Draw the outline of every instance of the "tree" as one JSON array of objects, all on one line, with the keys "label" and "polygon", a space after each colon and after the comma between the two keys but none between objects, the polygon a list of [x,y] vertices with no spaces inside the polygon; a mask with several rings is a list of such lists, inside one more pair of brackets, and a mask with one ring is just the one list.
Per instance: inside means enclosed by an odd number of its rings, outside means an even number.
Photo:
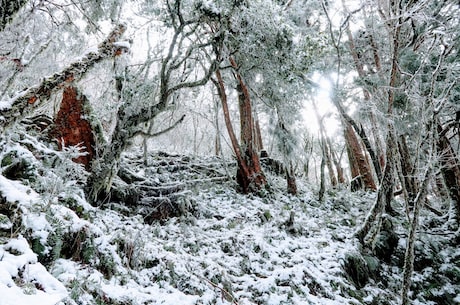
[{"label": "tree", "polygon": [[[240,146],[239,142],[236,136],[230,119],[230,115],[228,105],[228,96],[226,92],[225,86],[220,70],[216,71],[216,85],[221,101],[226,125],[237,161],[238,167],[236,178],[237,182],[243,193],[256,193],[262,190],[265,186],[266,180],[261,167],[259,158],[254,146],[253,137],[252,113],[251,102],[247,88],[240,76],[236,74],[239,84],[238,93],[241,128],[241,142],[244,144]],[[234,67],[237,67],[235,62],[232,60]]]},{"label": "tree", "polygon": [[[126,69],[120,69],[122,74],[115,75],[121,82],[120,96],[123,102],[118,110],[115,128],[109,145],[102,150],[101,157],[94,163],[91,176],[88,180],[88,191],[90,200],[95,202],[99,199],[106,198],[110,191],[113,179],[118,170],[118,161],[122,153],[129,145],[129,140],[137,135],[152,136],[142,131],[141,126],[155,118],[159,114],[167,110],[172,95],[186,88],[193,88],[205,85],[218,67],[217,58],[212,58],[208,63],[202,61],[204,54],[209,54],[212,48],[217,48],[220,33],[210,33],[201,19],[207,16],[200,11],[192,10],[180,0],[176,0],[171,3],[166,1],[166,13],[172,28],[172,35],[166,56],[162,59],[158,77],[159,81],[158,95],[156,96],[154,83],[148,83],[132,74]],[[197,67],[201,67],[201,74],[193,73]],[[146,104],[144,100],[152,102]]]},{"label": "tree", "polygon": [[[257,128],[259,122],[254,116],[254,103],[259,102],[258,112],[268,112],[272,118],[273,128],[285,166],[287,174],[287,182],[290,193],[295,191],[295,177],[291,157],[294,136],[287,126],[292,126],[298,116],[299,105],[296,100],[300,87],[296,79],[301,80],[300,75],[306,71],[305,65],[300,63],[298,59],[308,60],[310,54],[300,57],[295,57],[302,51],[294,46],[293,39],[294,34],[288,26],[289,22],[284,16],[282,7],[271,1],[265,2],[238,3],[233,6],[223,5],[216,10],[215,6],[202,4],[201,9],[215,15],[213,21],[219,23],[218,30],[226,29],[225,43],[221,54],[222,62],[221,69],[223,73],[226,67],[231,67],[238,94],[240,118],[241,143],[238,143],[229,128],[230,119],[226,117],[226,123],[232,142],[232,146],[240,167],[237,180],[243,191],[257,190],[265,185],[258,154],[261,147],[262,130]],[[220,97],[224,104],[229,100],[225,84],[227,81],[220,72],[215,81]],[[255,179],[255,188],[248,187],[248,182]],[[224,115],[227,113],[224,105]],[[253,178],[247,177],[249,173]]]},{"label": "tree", "polygon": [[[340,89],[341,83],[341,77],[350,71],[348,70],[341,71],[344,66],[343,59],[344,53],[341,46],[342,43],[343,31],[347,28],[350,16],[349,14],[342,22],[337,32],[333,29],[333,22],[330,17],[328,6],[326,2],[321,1],[322,8],[328,23],[330,40],[331,40],[333,56],[335,57],[336,71],[334,71],[336,75],[336,79],[333,86],[332,101],[336,107],[341,117],[341,121],[344,126],[344,136],[347,148],[347,152],[352,176],[351,184],[353,191],[362,187],[372,190],[376,190],[376,184],[374,180],[372,169],[369,164],[367,157],[361,148],[361,144],[354,133],[358,134],[371,158],[378,181],[381,179],[381,169],[379,160],[371,144],[363,127],[356,122],[347,112],[341,99],[341,93]],[[352,58],[356,55],[355,50],[350,47]],[[359,72],[362,66],[355,62]],[[364,91],[366,97],[366,91]]]},{"label": "tree", "polygon": [[[239,51],[235,55],[235,59],[239,60],[241,72],[247,81],[259,114],[262,113],[269,122],[269,126],[265,129],[265,133],[270,132],[274,140],[273,150],[269,152],[271,156],[282,160],[287,183],[287,192],[296,194],[296,176],[294,165],[297,161],[297,155],[301,132],[299,126],[303,119],[301,115],[302,102],[309,93],[308,90],[311,86],[305,77],[316,56],[320,55],[321,38],[307,34],[303,24],[299,24],[294,8],[281,4],[276,1],[266,1],[264,2],[252,2],[245,7],[232,24],[238,24],[237,34],[232,42],[233,48]],[[256,128],[256,135],[263,133]]]}]

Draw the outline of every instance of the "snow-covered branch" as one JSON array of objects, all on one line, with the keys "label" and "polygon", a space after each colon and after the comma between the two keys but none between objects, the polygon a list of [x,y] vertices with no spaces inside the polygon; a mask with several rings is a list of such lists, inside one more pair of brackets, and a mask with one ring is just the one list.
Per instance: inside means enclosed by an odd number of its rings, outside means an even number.
[{"label": "snow-covered branch", "polygon": [[15,96],[9,101],[10,107],[2,112],[2,123],[3,127],[8,127],[18,119],[22,118],[28,113],[40,102],[49,99],[51,95],[67,83],[77,80],[84,76],[89,70],[95,64],[105,59],[116,56],[124,46],[120,46],[117,42],[126,30],[126,26],[120,23],[112,30],[108,36],[98,47],[97,52],[90,52],[86,54],[80,59],[71,64],[67,67],[49,77],[43,79],[41,83],[27,89]]}]

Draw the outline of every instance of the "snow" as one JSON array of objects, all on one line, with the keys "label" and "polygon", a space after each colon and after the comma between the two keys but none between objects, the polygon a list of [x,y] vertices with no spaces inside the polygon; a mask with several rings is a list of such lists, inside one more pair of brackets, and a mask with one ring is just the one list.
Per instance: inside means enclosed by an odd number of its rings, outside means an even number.
[{"label": "snow", "polygon": [[11,108],[12,104],[13,104],[13,100],[11,99],[7,100],[0,100],[0,111],[3,111],[8,109]]},{"label": "snow", "polygon": [[[51,275],[42,264],[38,263],[36,254],[32,252],[27,242],[23,237],[19,236],[18,238],[9,240],[5,245],[0,245],[0,295],[2,296],[0,300],[0,305],[28,305],[33,303],[43,305],[54,305],[67,296],[67,290],[64,285]],[[19,277],[22,281],[17,281]]]},{"label": "snow", "polygon": [[29,206],[34,203],[40,202],[40,197],[37,193],[33,191],[28,187],[21,184],[20,182],[7,179],[4,176],[0,175],[0,193],[10,202],[19,202],[27,206]]},{"label": "snow", "polygon": [[131,47],[131,43],[128,41],[118,41],[113,43],[114,47],[128,49],[132,48]]},{"label": "snow", "polygon": [[[27,304],[91,305],[103,301],[107,304],[229,304],[234,301],[240,304],[311,304],[316,305],[369,304],[382,298],[388,299],[391,304],[399,304],[399,287],[401,271],[397,266],[382,266],[382,274],[393,274],[395,291],[388,291],[379,284],[371,282],[358,292],[362,297],[356,297],[348,292],[357,290],[344,273],[343,262],[348,253],[359,253],[359,246],[353,235],[357,223],[361,222],[375,197],[372,193],[351,194],[345,190],[338,190],[323,203],[318,202],[308,186],[299,181],[299,196],[284,195],[284,179],[268,175],[274,191],[264,197],[243,195],[236,192],[232,181],[210,181],[206,175],[190,177],[184,172],[173,174],[168,172],[130,168],[140,176],[148,176],[168,184],[194,182],[185,194],[195,210],[185,215],[147,224],[141,215],[129,212],[129,206],[117,210],[115,202],[98,208],[90,206],[80,191],[67,192],[59,189],[59,196],[72,198],[79,210],[53,200],[44,205],[43,200],[49,194],[40,194],[18,181],[12,181],[0,175],[0,193],[7,201],[16,202],[22,213],[22,223],[28,235],[12,236],[4,241],[0,238],[0,305]],[[56,246],[49,242],[50,236],[65,238],[65,242],[72,244],[49,264],[43,265],[31,248],[31,239],[39,240],[45,247],[41,256],[56,252]],[[435,269],[427,268],[414,274],[413,282],[417,284],[434,275]],[[453,293],[459,300],[457,284],[453,283],[442,288],[432,289],[433,294]],[[442,255],[449,258],[456,250],[443,249]],[[294,225],[287,227],[286,222],[294,212]],[[200,160],[203,167],[210,166],[214,161]],[[449,270],[448,259],[439,269]],[[195,184],[201,179],[204,184]]]}]

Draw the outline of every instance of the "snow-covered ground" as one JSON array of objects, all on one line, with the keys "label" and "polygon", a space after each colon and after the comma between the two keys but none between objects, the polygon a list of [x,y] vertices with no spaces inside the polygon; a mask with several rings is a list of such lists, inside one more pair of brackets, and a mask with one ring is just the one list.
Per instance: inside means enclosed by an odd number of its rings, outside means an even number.
[{"label": "snow-covered ground", "polygon": [[[400,271],[397,267],[382,266],[382,281],[385,272],[396,274],[393,280],[396,292],[387,291],[378,281],[372,280],[363,288],[357,289],[344,271],[344,260],[347,254],[359,252],[359,244],[351,237],[373,202],[374,193],[350,193],[345,190],[329,192],[325,202],[318,202],[313,192],[303,183],[299,183],[300,193],[297,197],[284,195],[284,181],[281,177],[269,176],[272,192],[262,197],[243,195],[236,192],[232,180],[212,182],[195,170],[195,182],[202,179],[203,183],[195,183],[187,189],[187,200],[192,207],[187,214],[147,224],[141,215],[135,215],[119,204],[91,207],[83,198],[82,192],[61,190],[52,200],[43,200],[44,194],[39,194],[19,182],[0,176],[0,193],[4,199],[2,204],[14,203],[21,218],[21,228],[14,228],[11,214],[2,228],[0,247],[0,305],[38,304],[42,305],[131,304],[332,304],[398,304],[398,284]],[[178,173],[158,172],[150,178],[172,183]],[[210,160],[186,159],[192,162],[200,162],[203,168],[209,166]],[[452,283],[452,291],[458,291],[458,283]],[[136,169],[140,176],[149,171]]]}]

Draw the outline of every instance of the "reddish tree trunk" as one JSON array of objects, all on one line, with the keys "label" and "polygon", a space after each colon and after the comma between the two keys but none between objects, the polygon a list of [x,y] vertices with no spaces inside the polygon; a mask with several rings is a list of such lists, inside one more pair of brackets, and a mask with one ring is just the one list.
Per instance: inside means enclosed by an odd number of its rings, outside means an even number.
[{"label": "reddish tree trunk", "polygon": [[238,168],[236,178],[237,182],[243,193],[259,192],[266,184],[266,180],[261,167],[259,157],[253,146],[252,138],[253,130],[251,107],[248,90],[239,74],[235,74],[239,85],[240,118],[242,131],[241,134],[243,145],[240,147],[231,122],[229,113],[227,96],[223,80],[220,72],[218,69],[216,72],[218,92],[222,103],[225,123],[227,128],[232,145],[234,151],[237,159]]},{"label": "reddish tree trunk", "polygon": [[[255,130],[256,148],[258,152],[260,152],[264,150],[264,149],[261,132],[259,121],[259,120],[256,116],[255,123]],[[257,112],[255,115],[257,116]]]},{"label": "reddish tree trunk", "polygon": [[83,164],[88,171],[90,168],[90,164],[95,154],[95,140],[92,126],[86,118],[89,114],[87,110],[89,106],[87,98],[74,87],[72,86],[66,86],[63,92],[62,100],[59,111],[54,121],[54,128],[51,133],[53,137],[57,139],[58,143],[60,149],[67,146],[73,146],[80,145],[82,151],[86,153],[85,155],[74,159],[75,162]]},{"label": "reddish tree trunk", "polygon": [[351,173],[351,181],[350,183],[351,191],[355,191],[359,190],[363,188],[363,180],[360,174],[357,160],[352,148],[351,141],[351,135],[353,131],[348,123],[345,122],[344,136],[346,145],[346,149]]},{"label": "reddish tree trunk", "polygon": [[[376,190],[376,186],[374,181],[369,163],[362,149],[358,139],[353,130],[352,126],[347,122],[344,123],[346,124],[345,131],[345,136],[347,147],[348,154],[352,153],[353,157],[351,157],[349,155],[350,161],[357,163],[352,166],[352,171],[355,166],[359,169],[359,175],[361,176],[364,188],[370,190]],[[355,173],[352,172],[352,179],[355,179]],[[356,172],[356,168],[354,169]]]}]

